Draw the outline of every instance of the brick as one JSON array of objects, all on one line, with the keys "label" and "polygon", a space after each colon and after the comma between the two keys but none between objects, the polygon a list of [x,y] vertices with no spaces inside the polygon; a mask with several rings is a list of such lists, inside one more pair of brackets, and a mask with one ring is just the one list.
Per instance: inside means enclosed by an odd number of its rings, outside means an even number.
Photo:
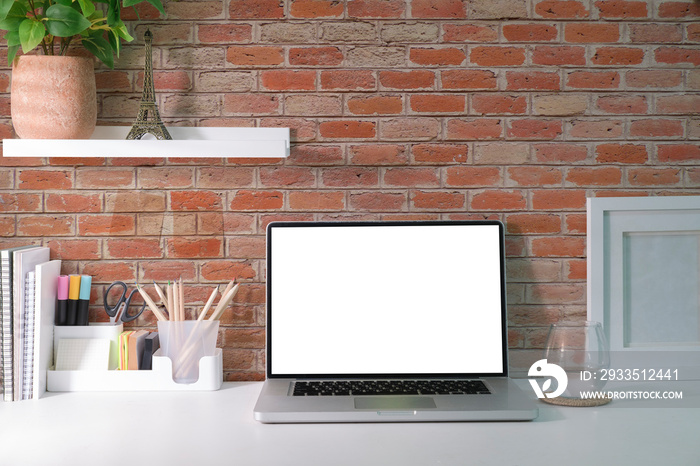
[{"label": "brick", "polygon": [[64,215],[33,215],[29,217],[24,216],[18,217],[16,226],[17,230],[17,236],[66,236],[75,234],[75,226],[72,216]]},{"label": "brick", "polygon": [[498,32],[496,27],[491,25],[457,24],[443,24],[443,42],[495,42],[498,38]]},{"label": "brick", "polygon": [[622,172],[620,168],[614,167],[597,167],[593,168],[583,167],[575,167],[568,169],[566,177],[566,182],[576,186],[616,186],[620,185],[622,178]]},{"label": "brick", "polygon": [[352,18],[400,18],[404,16],[405,12],[405,2],[402,0],[354,0],[347,3],[348,16]]},{"label": "brick", "polygon": [[596,147],[596,161],[600,163],[614,163],[637,164],[645,164],[648,160],[648,154],[645,146],[636,144],[601,144]]},{"label": "brick", "polygon": [[324,138],[347,139],[370,138],[375,138],[377,132],[376,127],[376,123],[369,121],[341,120],[327,121],[320,123],[319,128],[320,135]]},{"label": "brick", "polygon": [[162,258],[164,254],[160,239],[136,238],[128,238],[120,239],[109,239],[105,241],[105,259],[129,259],[152,258]]},{"label": "brick", "polygon": [[343,54],[339,47],[329,46],[327,47],[294,47],[289,49],[289,61],[290,65],[299,66],[336,66],[341,64],[343,60]]},{"label": "brick", "polygon": [[[164,91],[186,91],[192,89],[192,80],[190,76],[190,73],[182,71],[159,71],[153,73],[153,81],[155,88]],[[141,71],[137,77],[136,91],[143,92],[143,74]]]},{"label": "brick", "polygon": [[[320,31],[320,37],[321,41],[334,43],[343,42],[348,42],[357,43],[366,42],[371,43],[376,41],[378,36],[376,25],[370,22],[354,21],[342,21],[340,22],[326,22],[322,23]],[[315,36],[312,36],[310,42],[315,42]],[[309,24],[305,29],[309,30]]]},{"label": "brick", "polygon": [[613,95],[600,97],[596,100],[596,107],[603,112],[615,114],[646,114],[648,110],[647,100],[645,96],[635,95]]},{"label": "brick", "polygon": [[[14,217],[6,216],[0,216],[0,236],[11,237],[15,236],[16,230],[16,222]],[[4,243],[0,243],[2,247],[6,247]]]},{"label": "brick", "polygon": [[562,135],[562,122],[558,120],[526,119],[520,119],[516,120],[512,120],[506,132],[507,138],[522,139],[532,139],[547,140],[554,139]]},{"label": "brick", "polygon": [[498,93],[500,94],[473,94],[471,108],[473,113],[485,115],[514,114],[525,114],[527,110],[527,97],[520,95],[509,95]]},{"label": "brick", "polygon": [[668,1],[660,4],[658,10],[659,17],[664,18],[692,18],[700,16],[700,7],[697,3],[691,2],[680,2]]},{"label": "brick", "polygon": [[423,89],[432,89],[435,85],[435,72],[424,70],[414,70],[412,71],[380,71],[379,76],[379,81],[382,87],[390,89],[408,89],[412,90]]},{"label": "brick", "polygon": [[532,62],[537,65],[554,66],[564,66],[568,65],[577,66],[584,66],[586,63],[586,52],[585,47],[579,46],[549,46],[541,45],[535,47],[532,53]]},{"label": "brick", "polygon": [[58,240],[49,240],[46,245],[50,248],[52,258],[67,260],[95,260],[101,258],[100,249],[100,240],[96,239],[62,239]]},{"label": "brick", "polygon": [[335,0],[292,0],[290,7],[290,16],[297,18],[328,18],[341,17],[344,12],[344,7],[343,3]]},{"label": "brick", "polygon": [[628,26],[629,30],[629,39],[631,43],[674,43],[682,41],[682,31],[679,25],[656,23],[641,23],[639,24],[631,24]]},{"label": "brick", "polygon": [[265,167],[259,169],[260,182],[262,187],[269,188],[273,187],[277,188],[286,187],[311,187],[315,185],[315,177],[313,171],[307,168],[293,167]]},{"label": "brick", "polygon": [[203,116],[207,116],[213,114],[217,115],[220,113],[221,101],[220,97],[215,95],[166,95],[160,108],[160,113],[161,117]]},{"label": "brick", "polygon": [[566,214],[565,219],[566,231],[572,234],[587,234],[587,214]]},{"label": "brick", "polygon": [[443,89],[454,89],[452,90],[466,89],[475,90],[480,89],[482,90],[497,89],[497,79],[494,71],[484,70],[445,70],[441,72],[441,84]]},{"label": "brick", "polygon": [[405,140],[409,141],[430,140],[437,138],[441,128],[440,123],[437,119],[431,118],[422,117],[418,118],[405,118],[385,120],[380,123],[380,138],[383,140]]},{"label": "brick", "polygon": [[453,187],[485,187],[498,186],[501,181],[501,169],[494,167],[480,167],[458,166],[456,167],[448,167],[446,170],[446,186]]},{"label": "brick", "polygon": [[279,191],[265,191],[243,190],[239,190],[234,193],[229,206],[230,210],[239,211],[274,210],[283,208],[284,203],[284,194]]},{"label": "brick", "polygon": [[229,13],[229,17],[234,20],[239,19],[255,19],[280,18],[284,18],[284,2],[281,0],[230,0]]},{"label": "brick", "polygon": [[291,148],[288,161],[296,165],[335,165],[342,164],[344,160],[342,148],[338,146],[298,144],[294,144]]},{"label": "brick", "polygon": [[[284,103],[285,114],[290,115],[304,115],[308,116],[315,115],[324,115],[333,116],[342,114],[341,101],[338,96],[314,95],[302,94],[300,95],[290,95],[285,98]],[[251,112],[255,114],[255,108],[251,108]]]},{"label": "brick", "polygon": [[503,35],[506,40],[510,42],[548,42],[556,40],[558,33],[557,25],[551,25],[532,23],[530,24],[503,24],[502,29]]},{"label": "brick", "polygon": [[497,119],[452,119],[448,121],[447,130],[447,139],[470,140],[498,139],[503,137],[503,129],[501,120]]},{"label": "brick", "polygon": [[411,194],[411,203],[414,209],[437,210],[447,210],[464,209],[465,205],[465,195],[459,192],[447,192],[425,191],[413,191]]},{"label": "brick", "polygon": [[37,190],[52,189],[71,189],[73,186],[72,175],[72,171],[56,170],[20,170],[18,178],[19,182],[17,186],[21,189]]},{"label": "brick", "polygon": [[[254,214],[237,213],[223,212],[225,213],[215,212],[205,212],[197,214],[197,228],[196,233],[201,235],[222,234],[226,235],[235,234],[251,234],[256,232],[255,226],[256,220]],[[193,233],[184,233],[192,235]]]},{"label": "brick", "polygon": [[400,167],[398,168],[389,168],[384,171],[383,182],[383,186],[410,187],[438,187],[440,183],[439,174],[434,168],[418,168],[412,167],[410,168]]},{"label": "brick", "polygon": [[360,115],[370,115],[393,114],[403,113],[403,104],[402,97],[397,95],[371,95],[369,96],[360,96],[352,97],[347,100],[347,106],[350,113]]},{"label": "brick", "polygon": [[223,196],[219,193],[208,191],[170,191],[170,208],[174,211],[216,211],[223,210]]},{"label": "brick", "polygon": [[117,214],[103,214],[87,215],[78,215],[78,234],[81,236],[106,236],[131,235],[135,235],[135,219],[134,215]]},{"label": "brick", "polygon": [[679,184],[682,178],[682,172],[680,169],[672,168],[636,168],[628,170],[628,181],[631,186],[642,186],[646,187],[653,186],[671,186]]},{"label": "brick", "polygon": [[379,212],[384,211],[389,212],[393,212],[405,210],[406,206],[406,194],[402,193],[388,192],[361,192],[357,193],[350,193],[348,200],[351,210],[360,211]]},{"label": "brick", "polygon": [[364,70],[325,70],[320,72],[320,79],[321,89],[326,90],[372,90],[377,88],[376,79],[374,71]]},{"label": "brick", "polygon": [[463,113],[466,109],[466,97],[462,95],[446,94],[447,95],[425,94],[415,94],[410,96],[410,108],[413,112],[426,113]]},{"label": "brick", "polygon": [[510,214],[506,216],[505,221],[508,233],[513,234],[555,234],[561,232],[561,220],[559,215],[551,214]]},{"label": "brick", "polygon": [[233,65],[242,66],[273,66],[282,64],[284,61],[284,51],[281,47],[269,46],[231,46],[227,48],[226,56],[226,60]]},{"label": "brick", "polygon": [[98,91],[121,92],[129,92],[133,91],[132,79],[129,73],[122,71],[100,71],[95,73],[96,88]]},{"label": "brick", "polygon": [[137,186],[142,189],[165,188],[188,188],[194,186],[194,172],[193,168],[187,167],[172,167],[143,167],[137,169]]},{"label": "brick", "polygon": [[[316,137],[316,127],[317,123],[313,120],[301,118],[263,118],[260,122],[260,127],[273,127],[290,128],[292,142],[310,141]],[[259,164],[260,160],[258,159],[257,163]]]},{"label": "brick", "polygon": [[214,24],[200,24],[196,26],[197,36],[200,43],[210,44],[217,43],[247,43],[252,41],[252,26],[249,24],[225,24],[218,23]]},{"label": "brick", "polygon": [[658,153],[658,160],[661,162],[691,162],[700,160],[700,145],[696,144],[671,144],[667,145],[659,145],[657,149]]},{"label": "brick", "polygon": [[589,12],[583,2],[571,0],[546,0],[535,3],[535,13],[541,17],[552,19],[580,19],[589,17]]},{"label": "brick", "polygon": [[315,71],[309,70],[269,70],[261,72],[261,83],[264,88],[268,90],[287,91],[307,91],[315,89],[315,85],[316,75]]},{"label": "brick", "polygon": [[535,257],[583,257],[585,254],[585,239],[578,237],[546,237],[542,238],[532,238],[532,252]]},{"label": "brick", "polygon": [[588,107],[588,100],[585,95],[567,94],[552,94],[548,95],[537,95],[533,96],[533,104],[534,114],[539,115],[570,115],[585,114]]},{"label": "brick", "polygon": [[48,212],[100,212],[102,208],[102,194],[54,193],[47,193],[45,199],[45,210]]},{"label": "brick", "polygon": [[678,120],[654,119],[634,120],[630,125],[630,136],[637,137],[664,138],[682,137],[684,132],[683,123]]},{"label": "brick", "polygon": [[595,5],[599,12],[600,18],[612,19],[635,18],[645,18],[649,15],[646,2],[640,1],[610,0],[605,0],[601,1],[596,1]]},{"label": "brick", "polygon": [[254,169],[247,167],[199,167],[197,173],[197,182],[196,184],[198,188],[217,189],[228,189],[240,187],[250,187],[254,185]]},{"label": "brick", "polygon": [[617,43],[620,37],[619,25],[615,23],[566,23],[564,31],[564,41],[572,43]]},{"label": "brick", "polygon": [[532,194],[532,208],[535,210],[580,210],[584,209],[586,202],[586,194],[584,190],[552,189],[548,190],[535,190]]},{"label": "brick", "polygon": [[672,96],[661,96],[657,97],[656,108],[657,113],[662,114],[688,114],[688,115],[700,113],[700,95],[676,95]]},{"label": "brick", "polygon": [[129,212],[154,211],[161,212],[165,210],[166,206],[166,195],[164,192],[152,191],[129,191],[105,194],[105,210],[108,212]]},{"label": "brick", "polygon": [[675,70],[636,70],[626,72],[626,80],[628,87],[635,88],[650,88],[654,89],[671,88],[680,86],[682,82],[682,72]]},{"label": "brick", "polygon": [[566,82],[567,87],[579,89],[615,89],[620,87],[620,74],[616,71],[575,71],[567,73]]},{"label": "brick", "polygon": [[527,204],[527,200],[522,191],[488,190],[471,195],[470,209],[479,211],[488,210],[508,211],[517,210],[524,210]]},{"label": "brick", "polygon": [[349,153],[350,163],[357,165],[403,165],[408,163],[408,157],[406,147],[402,145],[392,144],[378,144],[374,145],[354,145],[349,147]]},{"label": "brick", "polygon": [[435,18],[458,19],[466,19],[466,15],[465,0],[414,0],[411,4],[411,16],[414,18]]},{"label": "brick", "polygon": [[379,175],[377,170],[372,168],[356,167],[341,167],[339,168],[327,168],[322,171],[322,185],[329,187],[375,187],[379,185]]},{"label": "brick", "polygon": [[687,37],[689,42],[700,42],[700,23],[695,23],[693,24],[688,24],[686,25]]},{"label": "brick", "polygon": [[591,59],[591,62],[596,65],[611,66],[622,66],[637,65],[642,63],[644,59],[644,50],[640,48],[620,47],[601,47],[596,49],[595,53]]},{"label": "brick", "polygon": [[542,163],[572,163],[584,161],[587,157],[587,150],[586,146],[567,143],[561,144],[537,144],[533,146],[535,160]]},{"label": "brick", "polygon": [[[139,213],[136,215],[137,219],[137,235],[146,236],[188,235],[192,235],[196,234],[197,222],[197,216],[193,213],[169,213]],[[216,213],[216,215],[221,215],[221,213]]]},{"label": "brick", "polygon": [[382,46],[367,45],[361,46],[349,47],[346,52],[346,65],[351,67],[366,68],[376,68],[380,67],[384,68],[399,67],[404,66],[406,60],[404,47]]},{"label": "brick", "polygon": [[[700,90],[700,70],[687,71],[687,87],[690,89]],[[0,162],[1,163],[2,158]]]},{"label": "brick", "polygon": [[280,101],[278,95],[262,94],[228,94],[224,94],[223,113],[226,115],[239,115],[280,114]]},{"label": "brick", "polygon": [[700,51],[696,48],[666,47],[660,47],[655,50],[655,59],[657,63],[670,64],[687,64],[696,66],[700,66]]},{"label": "brick", "polygon": [[596,139],[607,138],[620,138],[623,134],[623,122],[616,120],[604,120],[600,121],[590,120],[575,120],[570,123],[570,127],[568,132],[570,137],[577,138],[592,138]]},{"label": "brick", "polygon": [[527,0],[483,0],[481,1],[468,3],[468,17],[471,19],[497,19],[520,18],[525,18],[528,16],[527,11]]},{"label": "brick", "polygon": [[561,170],[557,168],[549,167],[509,167],[507,170],[508,180],[511,180],[517,186],[535,186],[560,185],[563,178]]},{"label": "brick", "polygon": [[[170,69],[210,69],[221,68],[225,61],[226,55],[226,49],[222,47],[210,46],[201,47],[184,46],[182,47],[174,47],[163,50],[162,67]],[[134,65],[142,68],[143,58],[141,57]]]},{"label": "brick", "polygon": [[461,49],[455,48],[419,48],[411,47],[409,54],[409,58],[414,64],[426,66],[440,66],[459,65],[463,64],[466,58],[466,54]]},{"label": "brick", "polygon": [[475,163],[485,165],[508,165],[523,164],[528,162],[530,157],[529,144],[525,143],[501,142],[489,142],[485,143],[475,144],[474,155],[474,159]]},{"label": "brick", "polygon": [[216,89],[222,92],[248,92],[254,89],[255,85],[255,74],[249,71],[204,71],[196,74],[194,88],[198,91],[207,91],[211,89]]},{"label": "brick", "polygon": [[559,74],[555,72],[533,71],[508,71],[506,74],[507,90],[560,90],[560,79]]},{"label": "brick", "polygon": [[464,163],[468,161],[468,154],[469,150],[467,145],[461,144],[415,144],[411,149],[415,163],[444,164]]},{"label": "brick", "polygon": [[487,67],[500,66],[515,66],[524,64],[525,60],[525,49],[517,47],[493,46],[478,46],[472,48],[469,55],[470,62],[479,66]]},{"label": "brick", "polygon": [[167,238],[167,257],[172,258],[187,258],[191,259],[206,258],[216,258],[223,256],[223,243],[221,238],[200,238],[178,237]]},{"label": "brick", "polygon": [[381,40],[387,43],[402,43],[436,42],[439,36],[439,25],[427,22],[406,22],[404,23],[397,23],[385,24],[381,27],[380,34]]}]

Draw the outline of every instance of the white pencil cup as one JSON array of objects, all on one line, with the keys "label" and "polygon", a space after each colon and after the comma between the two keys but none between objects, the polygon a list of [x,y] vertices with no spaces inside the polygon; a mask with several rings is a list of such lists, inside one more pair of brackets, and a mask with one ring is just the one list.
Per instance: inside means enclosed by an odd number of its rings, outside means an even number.
[{"label": "white pencil cup", "polygon": [[199,362],[202,357],[215,355],[219,321],[202,321],[158,321],[158,328],[162,355],[169,357],[172,361],[173,379],[176,383],[195,383],[199,378]]}]

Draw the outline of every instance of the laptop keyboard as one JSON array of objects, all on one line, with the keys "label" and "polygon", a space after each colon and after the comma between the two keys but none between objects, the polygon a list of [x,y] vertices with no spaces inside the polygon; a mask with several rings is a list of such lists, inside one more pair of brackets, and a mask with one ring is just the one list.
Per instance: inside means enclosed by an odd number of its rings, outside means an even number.
[{"label": "laptop keyboard", "polygon": [[293,396],[326,396],[391,395],[444,395],[467,394],[490,394],[489,390],[481,380],[379,380],[375,381],[361,380],[354,381],[298,381],[294,383]]}]

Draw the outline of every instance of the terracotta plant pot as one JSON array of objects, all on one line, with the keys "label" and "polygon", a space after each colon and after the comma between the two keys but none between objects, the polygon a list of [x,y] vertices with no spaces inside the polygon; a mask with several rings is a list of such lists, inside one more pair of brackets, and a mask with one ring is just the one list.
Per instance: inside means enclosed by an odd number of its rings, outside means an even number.
[{"label": "terracotta plant pot", "polygon": [[14,61],[11,82],[11,117],[16,134],[22,139],[86,139],[92,135],[96,124],[96,89],[93,58],[77,57],[34,55],[23,55]]}]

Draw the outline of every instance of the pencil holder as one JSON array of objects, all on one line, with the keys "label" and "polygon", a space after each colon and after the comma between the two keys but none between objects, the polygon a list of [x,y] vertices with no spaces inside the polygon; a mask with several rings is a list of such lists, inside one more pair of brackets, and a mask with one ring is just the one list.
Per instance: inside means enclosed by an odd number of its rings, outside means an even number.
[{"label": "pencil holder", "polygon": [[215,355],[219,321],[203,321],[158,321],[158,328],[162,354],[170,358],[172,362],[172,372],[173,380],[177,383],[191,384],[197,382],[199,375],[199,362],[202,357]]}]

